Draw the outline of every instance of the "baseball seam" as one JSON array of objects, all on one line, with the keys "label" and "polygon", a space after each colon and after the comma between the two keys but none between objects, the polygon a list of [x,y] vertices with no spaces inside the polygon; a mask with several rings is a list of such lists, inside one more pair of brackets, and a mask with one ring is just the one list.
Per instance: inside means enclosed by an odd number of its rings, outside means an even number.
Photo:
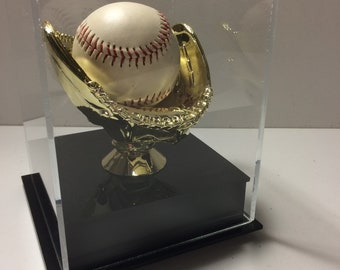
[{"label": "baseball seam", "polygon": [[102,40],[91,30],[86,21],[82,22],[77,31],[76,38],[80,46],[89,56],[93,56],[97,60],[101,55],[102,59],[103,64],[107,61],[111,60],[110,65],[113,66],[118,62],[120,67],[123,67],[127,62],[129,67],[133,65],[138,68],[141,63],[144,67],[148,61],[151,65],[155,60],[157,61],[160,54],[163,55],[168,46],[171,28],[169,23],[163,14],[159,12],[160,22],[160,26],[159,31],[155,39],[146,44],[131,48],[127,47],[123,47],[115,44],[111,44]]},{"label": "baseball seam", "polygon": [[166,96],[167,97],[171,90],[172,89],[169,89],[163,93],[160,91],[157,93],[153,93],[153,95],[152,96],[148,95],[144,98],[138,98],[138,100],[132,100],[124,101],[124,105],[126,106],[130,106],[134,107],[137,106],[141,106],[155,103],[156,102],[163,100]]}]

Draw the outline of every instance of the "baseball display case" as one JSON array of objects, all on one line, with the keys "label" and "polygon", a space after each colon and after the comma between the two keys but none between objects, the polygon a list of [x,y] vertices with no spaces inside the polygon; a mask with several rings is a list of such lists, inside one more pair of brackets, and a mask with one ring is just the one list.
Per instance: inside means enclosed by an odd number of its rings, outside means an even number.
[{"label": "baseball display case", "polygon": [[[37,113],[29,102],[21,104],[32,173],[22,178],[46,264],[48,269],[128,269],[225,239],[255,231],[263,227],[255,215],[267,97],[275,0],[215,1],[172,0],[154,0],[122,3],[101,0],[97,1],[42,0],[32,1],[41,91],[34,90],[35,101],[44,109]],[[86,18],[95,10],[108,4],[114,8],[107,13],[102,13],[92,21]]]}]

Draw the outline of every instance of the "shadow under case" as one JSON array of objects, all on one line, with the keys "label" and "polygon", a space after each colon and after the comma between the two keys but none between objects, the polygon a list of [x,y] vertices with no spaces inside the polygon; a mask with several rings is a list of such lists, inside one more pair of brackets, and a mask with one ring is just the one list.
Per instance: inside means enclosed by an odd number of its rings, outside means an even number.
[{"label": "shadow under case", "polygon": [[[44,1],[33,1],[33,12],[37,35],[38,54],[40,58],[41,99],[44,109],[38,117],[26,114],[24,123],[32,173],[22,177],[46,264],[48,269],[128,269],[218,241],[261,229],[262,225],[255,219],[255,214],[263,133],[268,92],[268,79],[275,1],[265,0],[230,1],[231,0],[201,2],[184,0],[180,1],[137,1],[162,11],[172,24],[185,23],[194,30],[204,51],[210,71],[210,77],[213,93],[209,107],[196,126],[175,143],[159,142],[154,147],[167,158],[165,167],[152,175],[128,176],[113,174],[103,168],[102,159],[112,147],[112,140],[107,131],[91,123],[71,102],[55,75],[47,49],[43,44],[42,22],[49,20],[58,31],[72,36],[83,19],[95,9],[110,2],[104,1]],[[24,111],[29,111],[28,104],[23,103]]]}]

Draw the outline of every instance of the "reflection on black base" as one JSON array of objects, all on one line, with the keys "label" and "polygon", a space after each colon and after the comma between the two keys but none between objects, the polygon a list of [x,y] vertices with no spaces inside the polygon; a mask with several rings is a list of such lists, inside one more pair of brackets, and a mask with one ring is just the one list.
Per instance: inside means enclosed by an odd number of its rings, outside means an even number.
[{"label": "reflection on black base", "polygon": [[191,134],[176,145],[168,144],[160,144],[156,147],[167,157],[167,165],[162,171],[155,175],[140,178],[112,176],[101,167],[101,158],[110,150],[111,140],[104,130],[99,130],[55,138],[66,233],[68,247],[69,261],[71,269],[92,269],[105,264],[117,263],[150,252],[157,250],[243,222],[243,209],[246,183],[249,177]]},{"label": "reflection on black base", "polygon": [[90,217],[91,216],[97,216],[105,214],[109,212],[127,208],[134,207],[155,201],[169,198],[175,194],[174,190],[169,186],[161,182],[155,177],[126,177],[111,175],[108,180],[98,186],[93,197],[89,200],[85,209],[84,216]]}]

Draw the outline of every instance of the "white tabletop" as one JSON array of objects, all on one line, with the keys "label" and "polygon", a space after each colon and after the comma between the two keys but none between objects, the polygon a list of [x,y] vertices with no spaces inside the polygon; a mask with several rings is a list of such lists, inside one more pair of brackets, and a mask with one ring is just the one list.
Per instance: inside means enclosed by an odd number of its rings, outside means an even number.
[{"label": "white tabletop", "polygon": [[[264,144],[257,212],[257,219],[264,225],[264,229],[245,236],[222,242],[174,257],[141,268],[145,270],[168,269],[231,269],[235,270],[264,269],[316,269],[340,269],[340,133],[340,129],[266,129]],[[0,165],[0,211],[1,215],[0,232],[1,237],[0,250],[0,269],[26,270],[40,270],[45,268],[20,176],[30,173],[24,139],[23,127],[7,127],[1,126],[0,131],[1,160]]]}]

